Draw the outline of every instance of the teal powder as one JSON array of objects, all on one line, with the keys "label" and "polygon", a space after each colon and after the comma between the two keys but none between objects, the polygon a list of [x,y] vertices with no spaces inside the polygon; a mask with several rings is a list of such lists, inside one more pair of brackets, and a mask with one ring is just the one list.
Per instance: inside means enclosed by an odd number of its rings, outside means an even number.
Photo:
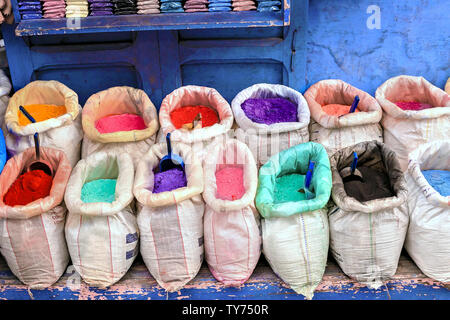
[{"label": "teal powder", "polygon": [[112,203],[115,199],[115,191],[117,179],[99,179],[98,180],[94,180],[84,184],[81,191],[81,199],[84,203],[88,203],[103,202]]},{"label": "teal powder", "polygon": [[450,171],[448,170],[425,170],[421,172],[430,185],[439,193],[443,196],[450,196]]},{"label": "teal powder", "polygon": [[294,201],[294,202],[301,201],[306,199],[305,193],[299,192],[298,190],[303,188],[304,186],[305,175],[297,174],[293,173],[276,178],[275,189],[275,203],[280,203]]}]

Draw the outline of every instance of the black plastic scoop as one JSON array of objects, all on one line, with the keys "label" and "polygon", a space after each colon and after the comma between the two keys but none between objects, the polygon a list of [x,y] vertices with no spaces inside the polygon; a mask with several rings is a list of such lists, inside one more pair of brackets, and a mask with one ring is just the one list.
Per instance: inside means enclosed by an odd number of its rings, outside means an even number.
[{"label": "black plastic scoop", "polygon": [[[46,161],[40,159],[40,151],[39,136],[37,132],[34,135],[35,148],[36,156],[36,161],[32,162],[28,167],[26,170],[28,172],[34,170],[40,170],[44,171],[47,175],[53,176],[53,171],[49,163]],[[36,123],[35,119],[25,110],[23,106],[19,106],[19,110],[33,123]]]},{"label": "black plastic scoop", "polygon": [[185,167],[184,161],[183,160],[179,155],[175,154],[172,153],[170,138],[170,133],[168,133],[166,137],[168,155],[164,156],[161,160],[159,164],[160,173],[161,172],[167,171],[176,168],[178,168],[184,171]]}]

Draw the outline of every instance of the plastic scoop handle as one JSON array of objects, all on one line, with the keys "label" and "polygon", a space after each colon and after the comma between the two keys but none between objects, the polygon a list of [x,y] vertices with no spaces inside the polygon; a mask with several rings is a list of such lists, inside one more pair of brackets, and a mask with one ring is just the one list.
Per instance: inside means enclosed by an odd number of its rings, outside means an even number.
[{"label": "plastic scoop handle", "polygon": [[168,157],[169,159],[173,158],[171,156],[172,151],[171,148],[171,143],[170,139],[171,133],[169,132],[166,137],[167,148],[168,152]]},{"label": "plastic scoop handle", "polygon": [[355,112],[357,106],[360,100],[358,95],[356,95],[350,109],[349,113],[351,113]]},{"label": "plastic scoop handle", "polygon": [[[40,155],[39,140],[37,131],[34,135],[35,148],[36,152],[36,157],[39,161],[40,157]],[[33,123],[36,123],[35,119],[25,110],[23,106],[19,106],[19,110]]]},{"label": "plastic scoop handle", "polygon": [[305,185],[305,187],[309,189],[311,182],[314,168],[315,164],[315,162],[311,161],[309,161],[309,165],[308,170],[306,174]]},{"label": "plastic scoop handle", "polygon": [[353,176],[356,169],[358,160],[358,156],[356,152],[354,152],[353,155],[353,160],[351,166],[351,173]]}]

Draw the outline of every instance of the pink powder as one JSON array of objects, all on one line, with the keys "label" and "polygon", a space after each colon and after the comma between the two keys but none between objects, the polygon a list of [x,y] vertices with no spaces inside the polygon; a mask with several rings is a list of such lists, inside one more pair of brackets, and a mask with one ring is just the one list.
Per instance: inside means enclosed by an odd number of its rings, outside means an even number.
[{"label": "pink powder", "polygon": [[408,110],[417,111],[426,109],[431,108],[433,108],[434,107],[430,105],[425,103],[422,103],[414,101],[398,101],[394,103],[400,108],[404,110]]},{"label": "pink powder", "polygon": [[121,131],[142,130],[147,128],[143,119],[141,116],[134,114],[120,114],[118,115],[111,115],[100,119],[95,122],[96,129],[102,134],[116,132]]},{"label": "pink powder", "polygon": [[217,198],[224,200],[237,200],[241,198],[245,194],[245,190],[243,180],[243,170],[241,167],[229,166],[219,170],[215,173],[217,189]]}]

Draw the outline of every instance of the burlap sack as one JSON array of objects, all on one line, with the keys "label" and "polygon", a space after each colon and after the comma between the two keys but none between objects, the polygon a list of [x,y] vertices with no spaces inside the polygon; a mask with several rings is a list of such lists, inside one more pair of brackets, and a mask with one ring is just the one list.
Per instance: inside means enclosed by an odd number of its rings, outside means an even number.
[{"label": "burlap sack", "polygon": [[[164,98],[159,111],[159,117],[161,128],[158,134],[157,142],[161,142],[165,141],[167,133],[171,132],[171,140],[175,142],[181,142],[190,145],[194,153],[202,160],[203,160],[207,146],[223,139],[232,126],[234,120],[231,108],[227,101],[213,88],[189,85],[178,88]],[[201,128],[189,131],[185,129],[175,129],[170,117],[170,113],[174,110],[184,106],[192,106],[194,105],[202,105],[210,107],[217,111],[219,118],[219,123],[209,127]]]},{"label": "burlap sack", "polygon": [[181,156],[185,163],[187,186],[170,191],[153,194],[154,180],[154,174],[153,169],[157,167],[160,161],[167,153],[167,148],[165,142],[151,147],[138,164],[133,192],[138,202],[138,216],[137,220],[141,235],[140,251],[145,264],[160,286],[169,292],[178,291],[197,275],[203,261],[203,254],[204,250],[203,225],[204,204],[201,194],[203,190],[203,174],[200,160],[188,145],[180,143],[172,143],[172,151]]},{"label": "burlap sack", "polygon": [[[82,112],[82,124],[85,135],[83,140],[82,153],[82,158],[85,158],[91,154],[100,151],[114,152],[118,154],[127,153],[131,156],[135,165],[155,142],[157,133],[159,126],[157,112],[155,107],[145,92],[142,90],[125,86],[113,87],[99,92],[91,96],[86,102]],[[122,131],[102,134],[96,129],[95,124],[96,121],[106,116],[125,113],[137,114],[142,117],[147,127],[148,128],[142,130]]]},{"label": "burlap sack", "polygon": [[[376,289],[395,274],[408,227],[408,216],[406,200],[407,196],[406,184],[395,153],[382,143],[375,141],[357,143],[356,145],[338,151],[330,159],[333,179],[332,196],[333,201],[328,212],[330,227],[330,248],[333,256],[345,274],[359,282]],[[353,159],[353,152],[358,152],[358,166],[367,166],[387,171],[395,196],[363,202],[347,195],[339,171],[350,166]]]},{"label": "burlap sack", "polygon": [[[263,84],[256,84],[242,91],[236,95],[231,104],[236,122],[239,127],[236,131],[236,138],[241,141],[247,144],[256,160],[258,167],[262,165],[273,155],[292,146],[309,141],[309,134],[308,127],[310,120],[310,112],[307,103],[302,94],[288,87],[282,85],[261,83]],[[241,106],[247,99],[254,98],[273,98],[280,97],[288,99],[297,104],[297,108],[298,122],[291,122],[277,123],[269,125],[254,122],[247,117]]]},{"label": "burlap sack", "polygon": [[[397,155],[402,170],[405,171],[408,166],[408,154],[420,145],[424,143],[442,139],[448,139],[450,136],[450,96],[446,92],[432,84],[422,77],[401,75],[389,79],[378,88],[375,95],[383,110],[383,117],[381,123],[384,130],[384,143],[392,149]],[[403,110],[394,103],[400,100],[405,101],[414,101],[431,104],[434,108],[417,111]]]},{"label": "burlap sack", "polygon": [[[304,96],[308,104],[311,114],[311,121],[309,126],[310,134],[310,141],[323,144],[330,156],[335,152],[341,149],[363,141],[368,141],[375,140],[383,142],[382,131],[381,127],[379,123],[382,116],[382,111],[380,106],[376,100],[369,94],[341,80],[333,79],[319,81],[312,86],[305,92]],[[351,105],[356,95],[360,98],[358,109],[363,112],[347,114],[339,117],[330,115],[323,111],[322,106],[329,104],[336,104]]]},{"label": "burlap sack", "polygon": [[[203,193],[203,197],[206,203],[206,208],[204,220],[205,252],[209,268],[216,279],[228,286],[240,286],[250,277],[259,259],[261,250],[260,221],[254,202],[258,180],[256,163],[250,150],[245,144],[234,139],[229,139],[224,144],[210,145],[208,155],[204,162],[204,173],[205,189]],[[244,172],[244,187],[246,191],[241,198],[233,201],[217,198],[217,187],[215,175],[216,171],[228,166],[241,166]]]},{"label": "burlap sack", "polygon": [[[134,166],[131,156],[125,153],[119,154],[112,152],[105,152],[101,151],[79,161],[74,169],[67,185],[65,196],[65,202],[69,212],[65,228],[65,233],[69,251],[74,267],[86,283],[103,288],[113,284],[122,278],[131,266],[138,252],[138,246],[139,232],[132,206],[133,195],[132,190],[134,178]],[[81,199],[81,191],[84,184],[97,179],[117,179],[115,194],[115,200],[111,203],[102,202],[90,203],[84,203]]]},{"label": "burlap sack", "polygon": [[438,193],[428,182],[422,174],[422,170],[450,170],[450,139],[427,143],[420,146],[409,154],[409,164],[408,169],[405,173],[405,177],[408,189],[408,204],[410,221],[406,237],[405,246],[408,253],[416,264],[424,274],[432,278],[445,283],[450,283],[450,238],[447,233],[450,229],[450,196],[444,196]]},{"label": "burlap sack", "polygon": [[0,177],[0,191],[1,195],[0,202],[0,250],[12,272],[26,285],[33,289],[42,289],[50,286],[58,280],[64,272],[68,264],[69,258],[64,233],[64,225],[67,211],[63,203],[64,193],[71,171],[71,164],[63,151],[51,148],[41,147],[41,159],[48,161],[54,172],[53,183],[49,196],[32,202],[27,205],[10,207],[4,204],[3,198],[12,184],[29,164],[35,160],[35,148],[28,148],[8,161]]},{"label": "burlap sack", "polygon": [[[81,142],[83,138],[83,131],[81,125],[81,107],[78,102],[78,97],[76,93],[63,84],[57,81],[44,81],[38,80],[30,83],[15,93],[9,101],[7,110],[5,116],[5,122],[7,134],[5,136],[7,148],[11,155],[15,155],[30,147],[34,147],[34,137],[35,132],[39,132],[40,145],[63,150],[66,154],[73,168],[80,158],[80,154]],[[20,126],[18,119],[19,106],[25,106],[30,104],[46,104],[65,105],[67,113],[61,116],[43,121],[29,124],[24,126]]]}]

